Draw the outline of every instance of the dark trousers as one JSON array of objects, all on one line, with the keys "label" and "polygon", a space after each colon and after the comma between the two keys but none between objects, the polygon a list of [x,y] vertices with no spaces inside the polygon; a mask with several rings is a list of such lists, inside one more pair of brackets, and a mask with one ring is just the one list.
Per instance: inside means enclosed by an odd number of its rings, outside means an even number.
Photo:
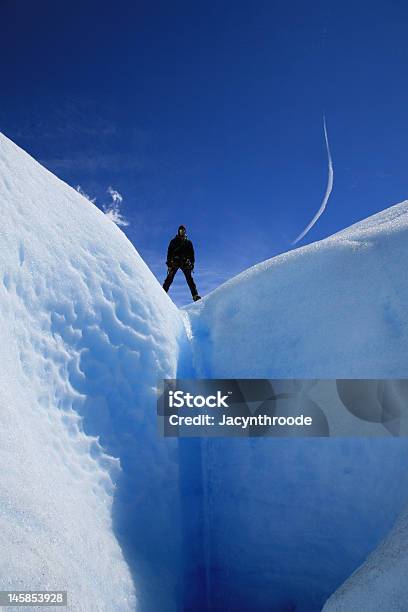
[{"label": "dark trousers", "polygon": [[170,285],[171,285],[178,270],[180,268],[183,272],[192,295],[193,296],[197,295],[197,289],[194,281],[192,277],[192,272],[190,269],[181,267],[182,266],[176,266],[178,267],[173,267],[169,269],[168,273],[163,285],[163,289],[168,292]]}]

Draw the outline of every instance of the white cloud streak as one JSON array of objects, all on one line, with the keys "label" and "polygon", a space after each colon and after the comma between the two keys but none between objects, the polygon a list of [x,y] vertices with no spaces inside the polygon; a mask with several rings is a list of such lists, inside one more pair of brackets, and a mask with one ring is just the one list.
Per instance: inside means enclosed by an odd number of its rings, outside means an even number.
[{"label": "white cloud streak", "polygon": [[80,185],[78,185],[76,186],[76,190],[79,193],[89,201],[92,203],[95,203],[96,201],[96,197],[92,198],[84,191]]},{"label": "white cloud streak", "polygon": [[324,211],[330,196],[333,186],[334,175],[331,155],[328,140],[325,117],[323,117],[323,122],[325,139],[328,158],[328,179],[326,191],[321,205],[319,209],[311,221],[297,237],[291,244],[295,244],[301,240],[309,231],[315,224]]},{"label": "white cloud streak", "polygon": [[107,217],[111,219],[116,225],[124,227],[129,225],[129,221],[121,214],[120,207],[123,201],[122,195],[116,190],[109,186],[107,191],[110,195],[113,201],[107,205],[103,205],[103,210]]},{"label": "white cloud streak", "polygon": [[[129,221],[123,216],[120,210],[120,207],[123,201],[123,196],[116,190],[109,186],[107,192],[111,197],[112,201],[107,204],[102,204],[102,209],[106,216],[113,222],[118,226],[125,227],[130,225]],[[96,205],[96,197],[92,198],[84,191],[80,185],[76,185],[76,190],[90,202]]]},{"label": "white cloud streak", "polygon": [[122,203],[123,199],[122,195],[116,190],[115,190],[110,186],[109,185],[107,192],[111,195],[113,202],[114,203],[118,203],[119,205]]}]

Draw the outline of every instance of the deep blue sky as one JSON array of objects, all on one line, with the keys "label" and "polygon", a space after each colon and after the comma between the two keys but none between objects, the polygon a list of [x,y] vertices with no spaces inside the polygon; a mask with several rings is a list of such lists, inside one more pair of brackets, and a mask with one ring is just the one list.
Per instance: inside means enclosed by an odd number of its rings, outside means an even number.
[{"label": "deep blue sky", "polygon": [[[325,213],[298,246],[324,237],[408,197],[408,5],[403,1],[338,2],[236,1],[132,1],[0,0],[0,63],[1,85],[0,130],[71,185],[79,185],[101,206],[109,201],[109,185],[123,194],[122,212],[131,224],[123,229],[161,282],[164,276],[166,246],[180,223],[186,224],[197,253],[196,281],[202,294],[249,266],[292,248],[291,243],[319,208],[327,183],[327,161],[321,121],[325,112],[334,168],[334,188]],[[180,304],[189,301],[189,293],[181,276],[173,286],[172,297]]]}]

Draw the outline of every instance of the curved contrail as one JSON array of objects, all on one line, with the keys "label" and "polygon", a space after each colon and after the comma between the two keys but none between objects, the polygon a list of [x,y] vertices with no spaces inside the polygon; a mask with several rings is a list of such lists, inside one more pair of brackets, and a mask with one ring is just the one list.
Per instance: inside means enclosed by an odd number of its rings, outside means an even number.
[{"label": "curved contrail", "polygon": [[313,226],[319,218],[325,209],[330,195],[333,187],[333,179],[334,177],[332,160],[329,146],[326,125],[326,121],[324,116],[323,118],[324,132],[327,152],[328,158],[328,179],[326,191],[321,205],[319,209],[311,221],[292,243],[295,244],[304,237]]}]

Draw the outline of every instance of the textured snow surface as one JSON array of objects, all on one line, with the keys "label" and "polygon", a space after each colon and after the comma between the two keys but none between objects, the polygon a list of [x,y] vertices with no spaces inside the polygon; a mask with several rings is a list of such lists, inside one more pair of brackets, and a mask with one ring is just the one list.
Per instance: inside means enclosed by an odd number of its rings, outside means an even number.
[{"label": "textured snow surface", "polygon": [[393,530],[368,558],[366,562],[336,591],[323,608],[324,612],[348,612],[352,610],[363,610],[369,612],[406,612],[408,599],[407,577],[408,565],[408,513],[406,510],[398,520]]},{"label": "textured snow surface", "polygon": [[67,589],[70,611],[177,612],[181,610],[304,612],[319,611],[331,594],[326,610],[400,611],[408,608],[407,556],[408,440],[388,438],[277,439],[162,439],[156,424],[156,384],[162,378],[186,377],[261,378],[367,378],[408,377],[407,342],[408,202],[394,206],[322,241],[276,257],[247,270],[188,308],[178,310],[120,229],[97,208],[0,134],[0,202],[2,223],[0,246],[0,519],[0,587],[6,589]]},{"label": "textured snow surface", "polygon": [[[184,327],[178,311],[123,233],[104,214],[74,190],[47,171],[5,137],[0,134],[0,205],[1,209],[0,332],[0,466],[0,572],[2,589],[68,589],[72,610],[134,610],[134,588],[127,562],[133,550],[139,550],[140,558],[131,559],[154,609],[160,609],[160,602],[174,603],[178,575],[166,575],[170,557],[177,568],[178,536],[173,524],[178,518],[177,472],[177,444],[158,437],[155,410],[156,378],[175,376]],[[125,558],[118,543],[122,532],[126,534]],[[155,573],[146,565],[151,555],[155,556]],[[143,593],[135,595],[143,602]]]},{"label": "textured snow surface", "polygon": [[[297,439],[244,439],[204,440],[201,445],[207,521],[211,526],[207,535],[207,563],[212,569],[208,578],[211,600],[217,609],[313,612],[321,609],[326,599],[359,567],[387,534],[400,514],[399,529],[346,586],[334,596],[327,610],[396,611],[408,609],[408,568],[406,519],[408,439],[365,438]],[[408,273],[408,202],[403,202],[352,226],[324,240],[284,254],[250,268],[223,285],[196,304],[183,309],[190,321],[194,361],[197,377],[244,378],[408,378]],[[354,433],[363,435],[363,423]]]},{"label": "textured snow surface", "polygon": [[406,247],[408,235],[408,204],[407,200],[354,225],[328,238],[270,259],[243,272],[218,288],[196,305],[187,307],[198,348],[196,352],[197,374],[204,377],[237,378],[263,377],[268,378],[399,378],[408,377],[406,350],[408,343],[408,251]]}]

